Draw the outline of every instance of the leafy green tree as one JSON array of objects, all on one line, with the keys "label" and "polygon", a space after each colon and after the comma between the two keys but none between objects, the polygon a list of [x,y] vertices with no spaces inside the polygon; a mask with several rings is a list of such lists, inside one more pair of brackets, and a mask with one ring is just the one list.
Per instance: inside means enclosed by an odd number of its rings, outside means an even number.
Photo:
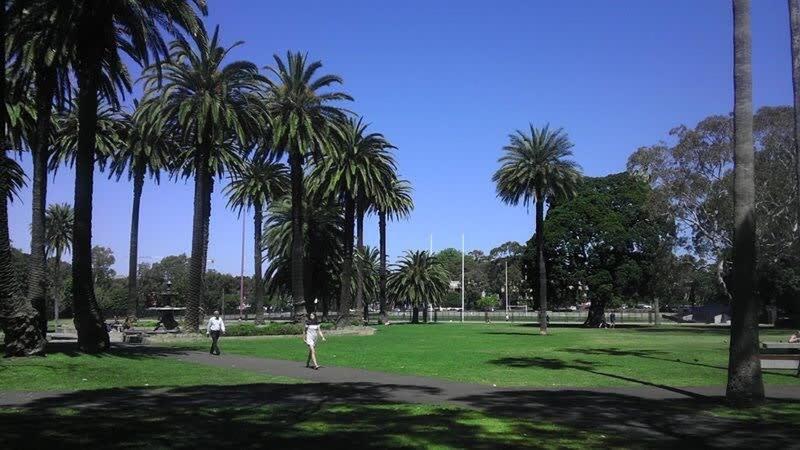
[{"label": "leafy green tree", "polygon": [[226,157],[234,139],[238,145],[247,146],[265,125],[261,95],[264,79],[254,64],[246,61],[236,61],[225,64],[226,55],[241,42],[227,48],[220,46],[218,26],[210,40],[203,38],[198,40],[195,46],[184,40],[174,41],[170,47],[170,59],[147,69],[144,74],[146,94],[141,106],[141,111],[150,133],[168,133],[178,137],[179,142],[187,147],[187,153],[181,155],[181,165],[194,174],[195,182],[194,210],[186,321],[187,329],[196,332],[200,324],[200,303],[204,297],[204,277],[207,252],[208,226],[210,215],[210,203],[213,175],[221,176],[229,161]]},{"label": "leafy green tree", "polygon": [[92,249],[92,266],[95,277],[94,282],[95,286],[108,286],[115,277],[116,273],[112,267],[116,261],[112,250],[109,247],[95,246]]},{"label": "leafy green tree", "polygon": [[413,306],[412,323],[419,323],[419,307],[422,306],[424,311],[424,322],[428,323],[428,304],[436,305],[445,296],[449,285],[447,272],[434,256],[425,251],[407,251],[397,264],[388,281],[388,287],[396,301],[407,302]]},{"label": "leafy green tree", "polygon": [[547,126],[541,129],[537,129],[530,125],[529,135],[520,130],[509,136],[510,143],[503,148],[504,154],[499,160],[501,166],[492,178],[497,187],[497,194],[505,203],[516,205],[522,202],[526,207],[535,202],[538,263],[539,321],[541,334],[547,334],[547,278],[544,257],[544,236],[542,232],[544,219],[544,204],[560,197],[569,197],[574,194],[575,186],[581,177],[578,165],[570,160],[572,144],[563,129],[552,130]]},{"label": "leafy green tree", "polygon": [[289,192],[289,180],[287,167],[281,163],[271,161],[256,157],[246,162],[242,168],[233,172],[230,183],[226,189],[229,200],[228,205],[241,213],[245,209],[252,207],[254,212],[254,274],[253,278],[254,290],[255,320],[257,324],[263,323],[264,287],[262,281],[262,247],[263,243],[262,230],[264,220],[263,211],[274,200],[282,197]]},{"label": "leafy green tree", "polygon": [[450,281],[461,280],[461,262],[462,258],[461,251],[454,248],[446,248],[436,253],[437,260],[439,261],[448,273],[448,278]]},{"label": "leafy green tree", "polygon": [[379,284],[380,323],[387,323],[387,282],[388,278],[386,245],[387,235],[387,218],[393,220],[408,217],[413,209],[413,200],[411,196],[412,189],[409,183],[405,180],[394,178],[381,190],[381,194],[374,201],[373,206],[379,217],[379,257],[380,261]]},{"label": "leafy green tree", "polygon": [[733,262],[734,281],[729,365],[726,397],[731,403],[742,405],[758,404],[764,402],[764,391],[759,358],[759,299],[755,294],[756,250],[756,237],[753,126],[752,93],[752,53],[750,23],[750,0],[733,0],[734,36],[734,209]]},{"label": "leafy green tree", "polygon": [[[653,281],[664,269],[656,264],[671,252],[675,237],[675,225],[668,217],[653,215],[648,203],[654,192],[643,179],[625,173],[621,173],[599,178],[588,178],[579,185],[576,196],[570,200],[553,202],[544,225],[545,241],[545,257],[550,270],[551,288],[548,293],[556,304],[573,304],[582,300],[580,287],[588,287],[588,294],[591,304],[585,325],[595,327],[603,322],[606,305],[618,305],[627,300],[641,301],[652,296]],[[533,251],[536,236],[528,243],[530,267],[534,272],[538,259]]]},{"label": "leafy green tree", "polygon": [[47,251],[48,255],[54,256],[53,285],[54,283],[54,317],[57,324],[59,316],[59,301],[62,300],[63,290],[61,275],[62,255],[67,251],[71,251],[72,241],[72,235],[74,216],[73,208],[67,203],[49,205],[46,212],[46,233]]},{"label": "leafy green tree", "polygon": [[344,121],[344,111],[334,104],[339,101],[352,100],[350,96],[342,92],[323,90],[342,83],[340,76],[327,74],[315,78],[316,73],[323,66],[320,61],[309,63],[305,54],[287,52],[286,61],[274,54],[275,66],[266,68],[274,75],[268,81],[268,113],[272,134],[272,148],[288,152],[290,170],[292,201],[292,228],[291,270],[293,309],[295,320],[300,320],[311,307],[305,295],[303,226],[305,221],[303,210],[304,190],[304,179],[303,164],[309,155],[318,158],[331,141],[332,129]]}]

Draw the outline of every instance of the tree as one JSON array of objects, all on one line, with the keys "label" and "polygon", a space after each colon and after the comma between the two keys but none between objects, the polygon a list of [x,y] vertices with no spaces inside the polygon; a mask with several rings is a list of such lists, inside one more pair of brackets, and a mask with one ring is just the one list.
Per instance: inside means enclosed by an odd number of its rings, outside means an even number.
[{"label": "tree", "polygon": [[[569,200],[553,201],[544,224],[546,262],[549,268],[549,300],[556,304],[569,305],[582,300],[582,293],[586,287],[591,304],[585,326],[596,327],[603,321],[606,305],[619,305],[630,299],[651,298],[653,281],[661,269],[655,264],[671,252],[675,237],[675,224],[669,217],[656,215],[650,205],[654,190],[641,178],[624,173],[598,178],[587,178],[577,187],[577,195]],[[534,246],[537,235],[529,243],[527,258],[532,272],[537,269],[538,258]]]},{"label": "tree", "polygon": [[749,405],[761,403],[765,398],[759,358],[759,330],[758,326],[759,310],[759,298],[754,294],[756,263],[756,241],[752,88],[752,53],[750,27],[750,0],[733,0],[734,38],[734,218],[733,253],[734,291],[732,310],[730,352],[726,398],[736,405]]},{"label": "tree", "polygon": [[407,251],[395,266],[395,268],[388,281],[389,289],[396,301],[408,302],[413,308],[412,323],[419,323],[418,315],[420,306],[424,307],[424,320],[427,324],[428,314],[428,304],[434,305],[444,297],[448,289],[449,282],[446,270],[436,259],[436,257],[425,251]]},{"label": "tree", "polygon": [[228,206],[238,210],[240,215],[246,209],[252,206],[254,213],[254,274],[253,278],[254,290],[255,320],[257,324],[263,323],[264,287],[262,281],[262,250],[263,246],[262,229],[264,220],[263,211],[272,201],[285,195],[289,190],[288,170],[282,163],[270,161],[260,157],[256,157],[245,163],[242,169],[233,172],[230,183],[226,188],[226,192],[229,198]]},{"label": "tree", "polygon": [[114,154],[111,163],[111,173],[118,181],[125,175],[133,184],[133,199],[131,219],[129,256],[127,301],[126,316],[134,321],[137,316],[138,294],[137,283],[139,223],[141,200],[146,175],[159,184],[162,171],[171,169],[172,160],[177,152],[177,145],[170,133],[147,133],[144,118],[138,111],[138,103],[135,102],[137,108],[132,115],[123,114],[121,122],[126,135],[120,137],[120,146]]},{"label": "tree", "polygon": [[380,260],[379,287],[380,323],[387,323],[387,281],[388,277],[386,245],[387,235],[387,218],[393,220],[407,217],[413,209],[413,200],[411,196],[412,189],[408,181],[393,178],[389,184],[383,189],[373,204],[373,208],[377,211],[379,218],[379,256]]},{"label": "tree", "polygon": [[[798,224],[800,224],[800,0],[789,0],[791,46],[792,68],[792,75],[794,114],[794,139],[795,187],[797,194],[796,212]],[[800,243],[800,226],[797,227],[798,239]]]},{"label": "tree", "polygon": [[74,212],[70,204],[63,203],[49,205],[46,212],[46,232],[47,254],[55,257],[55,261],[53,273],[54,295],[54,316],[57,328],[59,316],[59,303],[62,299],[63,291],[60,269],[61,271],[62,257],[65,251],[71,251],[72,241],[72,233],[74,217]]},{"label": "tree", "polygon": [[236,144],[245,148],[265,125],[263,105],[260,95],[264,78],[258,74],[257,66],[247,61],[236,61],[225,64],[226,55],[233,49],[243,43],[239,42],[228,48],[220,46],[218,26],[210,39],[199,39],[195,46],[183,40],[174,41],[170,47],[170,60],[150,67],[145,72],[145,97],[141,106],[148,133],[171,133],[187,148],[179,158],[179,165],[185,168],[184,174],[193,173],[195,181],[192,241],[186,319],[186,328],[192,332],[197,332],[200,322],[200,303],[204,297],[204,276],[207,253],[208,226],[210,215],[210,204],[213,176],[220,176],[237,158],[229,149]]},{"label": "tree", "polygon": [[535,202],[536,210],[536,228],[538,260],[539,321],[541,334],[547,334],[547,278],[544,257],[544,236],[542,232],[544,219],[544,203],[559,197],[569,197],[574,194],[575,186],[580,178],[579,166],[568,158],[572,155],[571,149],[572,145],[563,129],[551,130],[548,125],[541,129],[537,129],[530,125],[530,133],[526,134],[520,130],[509,136],[510,142],[503,150],[504,154],[499,160],[501,166],[492,178],[497,186],[497,195],[507,204],[516,205],[522,202],[526,207]]},{"label": "tree", "polygon": [[117,274],[112,267],[116,261],[112,250],[109,247],[95,246],[92,249],[92,266],[95,278],[94,281],[95,286],[103,286],[108,287]]},{"label": "tree", "polygon": [[206,13],[205,0],[113,0],[109,1],[83,0],[73,2],[76,13],[76,70],[79,134],[75,167],[75,220],[73,236],[73,298],[79,347],[87,353],[102,352],[110,346],[102,314],[95,299],[91,263],[92,200],[96,126],[99,94],[103,93],[102,76],[105,61],[112,61],[117,69],[124,70],[119,54],[121,50],[142,66],[148,63],[151,54],[157,59],[169,53],[161,34],[162,29],[179,37],[184,29],[192,36],[200,36],[203,26],[192,4],[202,13]]},{"label": "tree", "polygon": [[[379,274],[380,270],[379,253],[379,249],[369,246],[365,246],[356,250],[354,256],[354,263],[357,273],[361,273],[361,280],[355,279],[352,280],[352,287],[354,290],[359,289],[359,283],[364,295],[364,308],[367,312],[367,308],[377,300],[379,288]],[[367,320],[367,315],[364,319]]]},{"label": "tree", "polygon": [[[315,166],[312,177],[317,183],[315,190],[328,197],[340,197],[344,206],[345,215],[344,258],[342,265],[342,289],[340,295],[340,314],[342,318],[348,315],[351,304],[351,281],[353,267],[353,228],[357,219],[357,249],[363,249],[363,220],[365,213],[365,205],[372,199],[376,198],[386,183],[394,179],[396,165],[388,149],[393,148],[380,133],[367,133],[367,126],[362,119],[350,118],[337,129],[339,133],[330,145],[330,151],[320,163]],[[356,269],[356,307],[363,309],[365,322],[367,313],[367,305],[363,300],[363,284],[362,275]]]},{"label": "tree", "polygon": [[331,129],[343,122],[344,112],[331,103],[346,100],[353,100],[350,96],[342,92],[331,91],[319,92],[343,82],[340,76],[327,74],[314,79],[316,72],[323,66],[320,61],[308,63],[307,56],[297,53],[287,52],[286,61],[274,54],[275,67],[266,67],[274,76],[268,80],[268,113],[272,134],[272,147],[282,153],[285,149],[289,154],[292,201],[292,238],[291,265],[293,311],[295,320],[301,320],[310,307],[304,292],[304,251],[303,232],[304,216],[303,212],[304,186],[303,164],[308,156],[312,155],[317,159],[330,141]]}]

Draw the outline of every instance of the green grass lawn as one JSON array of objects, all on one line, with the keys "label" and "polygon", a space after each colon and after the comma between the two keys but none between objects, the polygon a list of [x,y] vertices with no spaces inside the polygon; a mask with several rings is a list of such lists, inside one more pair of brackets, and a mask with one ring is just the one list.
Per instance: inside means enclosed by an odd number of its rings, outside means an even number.
[{"label": "green grass lawn", "polygon": [[138,354],[120,349],[116,349],[109,353],[95,356],[75,353],[59,352],[52,353],[45,357],[0,359],[0,391],[20,391],[81,390],[111,388],[144,387],[164,387],[185,386],[203,384],[222,385],[256,383],[286,383],[298,381],[283,377],[267,376],[245,371],[220,368],[182,362],[168,358]]},{"label": "green grass lawn", "polygon": [[[412,374],[502,386],[556,387],[633,386],[645,383],[674,386],[725,385],[727,376],[728,330],[712,328],[666,327],[620,328],[613,330],[573,328],[552,328],[549,336],[538,336],[538,328],[526,325],[504,324],[478,324],[392,325],[379,328],[374,336],[332,336],[318,348],[320,364],[351,367],[404,374]],[[307,349],[299,339],[261,339],[239,340],[229,338],[222,341],[223,351],[252,356],[305,361]],[[787,371],[765,372],[764,381],[769,384],[800,384],[800,380]],[[766,340],[786,339],[789,333],[781,330],[762,331],[762,338]],[[206,344],[185,344],[197,346]]]}]

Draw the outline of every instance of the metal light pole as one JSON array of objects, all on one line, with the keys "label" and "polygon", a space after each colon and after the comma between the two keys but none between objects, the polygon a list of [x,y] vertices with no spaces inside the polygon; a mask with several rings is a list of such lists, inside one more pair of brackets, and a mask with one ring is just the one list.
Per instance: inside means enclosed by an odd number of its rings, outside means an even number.
[{"label": "metal light pole", "polygon": [[461,272],[461,322],[464,323],[465,297],[465,254],[464,235],[462,232],[462,256],[461,261],[462,265]]},{"label": "metal light pole", "polygon": [[244,263],[245,241],[245,224],[244,215],[242,215],[242,234],[241,257],[241,261],[240,284],[240,297],[239,316],[239,320],[243,320],[242,319],[244,304]]},{"label": "metal light pole", "polygon": [[504,260],[505,266],[505,290],[504,288],[505,295],[506,315],[507,321],[509,317],[509,313],[508,292],[508,269],[507,260],[508,259]]},{"label": "metal light pole", "polygon": [[433,243],[432,232],[429,236],[429,254],[433,255]]}]

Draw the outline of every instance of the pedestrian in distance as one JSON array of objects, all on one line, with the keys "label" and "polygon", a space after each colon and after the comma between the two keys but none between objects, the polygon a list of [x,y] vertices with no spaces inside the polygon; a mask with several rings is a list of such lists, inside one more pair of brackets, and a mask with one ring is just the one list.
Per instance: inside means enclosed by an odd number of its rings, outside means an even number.
[{"label": "pedestrian in distance", "polygon": [[[306,367],[310,367],[317,371],[320,367],[317,361],[316,354],[316,346],[318,339],[326,340],[323,334],[315,313],[310,313],[305,328],[303,339],[309,349],[309,352]],[[309,365],[313,362],[313,366]]]},{"label": "pedestrian in distance", "polygon": [[221,334],[226,334],[225,325],[223,320],[220,316],[218,311],[214,311],[212,316],[209,320],[207,326],[207,335],[211,337],[212,341],[210,353],[214,355],[220,355],[220,350],[218,345],[218,341]]},{"label": "pedestrian in distance", "polygon": [[609,324],[610,328],[615,328],[616,320],[616,316],[614,312],[611,312],[609,316],[610,322]]}]

